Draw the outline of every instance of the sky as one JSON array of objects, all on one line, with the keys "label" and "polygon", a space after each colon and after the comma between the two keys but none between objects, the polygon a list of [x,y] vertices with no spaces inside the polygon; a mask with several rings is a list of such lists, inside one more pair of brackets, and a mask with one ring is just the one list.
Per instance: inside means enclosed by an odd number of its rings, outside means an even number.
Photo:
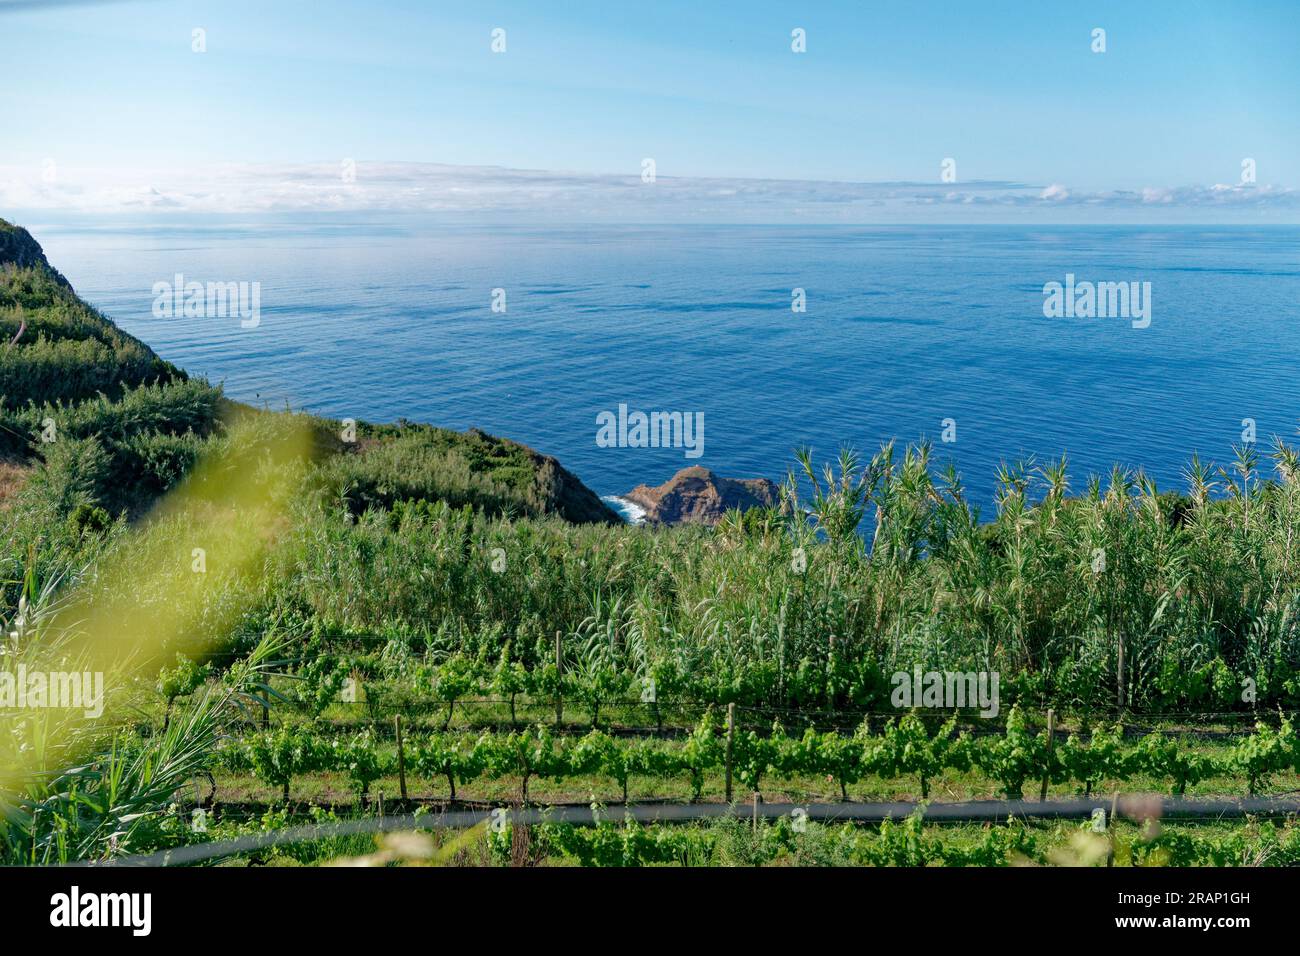
[{"label": "sky", "polygon": [[[1107,3],[985,2],[877,3],[548,2],[472,3],[247,0],[78,3],[0,0],[0,117],[0,216],[19,209],[220,213],[417,208],[450,214],[547,212],[583,217],[875,220],[1108,216],[1117,220],[1300,222],[1300,3]],[[791,50],[795,29],[805,31],[806,53]],[[655,183],[641,178],[645,159],[654,159]],[[1241,182],[1246,159],[1254,160],[1255,182]],[[492,51],[494,30],[504,31],[504,52]],[[1105,51],[1094,52],[1096,29],[1105,30]]]}]

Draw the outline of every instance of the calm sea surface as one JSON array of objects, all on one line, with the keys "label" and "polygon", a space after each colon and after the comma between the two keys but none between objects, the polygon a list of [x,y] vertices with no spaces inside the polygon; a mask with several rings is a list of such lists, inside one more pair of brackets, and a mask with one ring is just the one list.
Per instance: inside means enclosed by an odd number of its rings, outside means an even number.
[{"label": "calm sea surface", "polygon": [[[659,483],[687,464],[702,464],[728,476],[781,478],[800,444],[828,458],[844,443],[869,452],[887,438],[935,440],[937,461],[954,460],[975,496],[987,503],[997,462],[1035,455],[1040,462],[1068,452],[1075,489],[1116,461],[1145,467],[1163,488],[1176,485],[1190,452],[1226,462],[1247,418],[1254,418],[1262,442],[1275,433],[1292,439],[1300,416],[1300,228],[1111,227],[459,227],[389,224],[81,227],[36,225],[32,232],[82,295],[169,360],[219,383],[236,399],[376,421],[406,418],[460,429],[477,426],[555,455],[600,494],[618,494],[641,482]],[[705,413],[704,454],[692,461],[679,449],[598,448],[595,416],[622,403],[635,409]],[[227,318],[154,318],[152,286],[178,273],[188,280],[261,282],[261,323],[253,330]],[[1126,318],[1050,319],[1043,316],[1043,284],[1075,280],[1151,282],[1151,326],[1135,330]],[[939,444],[944,418],[956,421],[956,443]],[[807,313],[790,309],[795,287],[806,290]],[[507,312],[490,310],[495,288],[505,289]]]}]

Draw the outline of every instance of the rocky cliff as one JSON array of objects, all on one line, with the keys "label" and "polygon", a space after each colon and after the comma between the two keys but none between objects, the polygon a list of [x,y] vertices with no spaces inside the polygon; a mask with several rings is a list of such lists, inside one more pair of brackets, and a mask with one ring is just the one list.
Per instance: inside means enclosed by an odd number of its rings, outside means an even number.
[{"label": "rocky cliff", "polygon": [[698,466],[692,466],[681,470],[668,481],[657,487],[640,485],[622,497],[645,509],[647,523],[669,524],[688,523],[715,524],[728,510],[777,505],[779,498],[779,487],[766,478],[744,479],[731,479],[718,476],[708,469]]},{"label": "rocky cliff", "polygon": [[20,268],[44,268],[56,282],[66,288],[70,288],[66,279],[49,264],[42,248],[26,229],[0,219],[0,265],[8,264]]}]

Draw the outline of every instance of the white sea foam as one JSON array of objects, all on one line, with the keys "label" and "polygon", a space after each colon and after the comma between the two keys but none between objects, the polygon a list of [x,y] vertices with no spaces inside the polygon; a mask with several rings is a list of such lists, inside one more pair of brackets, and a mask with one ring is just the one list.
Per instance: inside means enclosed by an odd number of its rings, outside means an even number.
[{"label": "white sea foam", "polygon": [[645,524],[646,510],[635,503],[621,497],[612,495],[602,496],[601,500],[610,505],[628,524],[637,525]]}]

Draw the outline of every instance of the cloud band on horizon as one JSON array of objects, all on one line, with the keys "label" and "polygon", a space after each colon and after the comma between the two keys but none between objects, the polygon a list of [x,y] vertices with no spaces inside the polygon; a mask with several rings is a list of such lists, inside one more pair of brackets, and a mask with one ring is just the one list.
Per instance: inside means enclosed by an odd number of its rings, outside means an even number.
[{"label": "cloud band on horizon", "polygon": [[1058,183],[1044,185],[1007,181],[975,181],[966,183],[878,182],[657,176],[649,183],[638,173],[600,174],[425,163],[346,161],[332,163],[224,165],[180,170],[120,170],[0,167],[0,210],[105,214],[409,213],[496,219],[652,222],[716,222],[879,223],[1001,221],[1086,222],[1157,221],[1300,222],[1300,190],[1270,184],[1153,186],[1141,190],[1079,191]]}]

